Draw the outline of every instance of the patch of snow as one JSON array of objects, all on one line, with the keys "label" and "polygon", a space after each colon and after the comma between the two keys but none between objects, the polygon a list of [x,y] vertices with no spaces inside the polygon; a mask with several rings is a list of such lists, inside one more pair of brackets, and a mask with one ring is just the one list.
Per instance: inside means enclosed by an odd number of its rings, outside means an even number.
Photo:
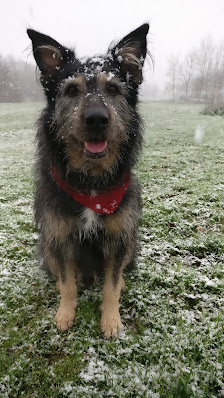
[{"label": "patch of snow", "polygon": [[195,130],[195,132],[194,139],[196,143],[201,143],[204,137],[205,133],[205,131],[203,127],[199,125]]},{"label": "patch of snow", "polygon": [[110,72],[109,72],[107,77],[107,81],[111,81],[112,78],[115,77],[114,73]]}]

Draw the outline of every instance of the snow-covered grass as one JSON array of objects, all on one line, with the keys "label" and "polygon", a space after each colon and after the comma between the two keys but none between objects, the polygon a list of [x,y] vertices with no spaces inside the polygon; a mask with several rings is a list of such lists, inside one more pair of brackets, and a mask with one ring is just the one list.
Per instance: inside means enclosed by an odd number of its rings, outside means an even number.
[{"label": "snow-covered grass", "polygon": [[42,104],[22,104],[0,105],[0,258],[0,398],[31,397],[85,397],[215,398],[224,396],[224,243],[223,235],[224,225],[223,199],[224,179],[224,119],[219,116],[214,117],[201,115],[199,106],[158,103],[145,103],[141,107],[146,123],[144,152],[137,170],[143,189],[142,247],[138,270],[126,277],[127,288],[122,297],[120,309],[126,328],[118,337],[109,341],[104,339],[99,331],[101,287],[88,290],[80,288],[78,313],[75,326],[67,332],[58,332],[52,320],[59,302],[54,283],[38,267],[35,257],[35,244],[37,237],[34,227],[32,211],[33,193],[32,170],[34,155],[34,122]]}]

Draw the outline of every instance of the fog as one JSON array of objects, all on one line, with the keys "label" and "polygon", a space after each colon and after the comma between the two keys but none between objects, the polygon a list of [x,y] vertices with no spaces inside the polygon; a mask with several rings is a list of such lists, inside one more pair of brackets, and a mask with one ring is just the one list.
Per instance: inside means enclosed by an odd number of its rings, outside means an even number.
[{"label": "fog", "polygon": [[29,40],[26,34],[26,28],[31,27],[49,35],[65,45],[75,47],[76,53],[80,56],[91,55],[105,52],[109,44],[114,40],[118,40],[144,22],[150,22],[149,49],[153,55],[155,62],[153,71],[149,61],[145,67],[145,86],[147,91],[147,86],[163,89],[166,81],[167,63],[168,57],[173,54],[181,56],[199,44],[203,37],[210,34],[217,43],[224,38],[223,20],[224,16],[224,0],[218,0],[208,1],[204,0],[152,0],[115,0],[111,1],[101,0],[70,1],[44,0],[35,1],[23,0],[8,0],[2,1],[0,19],[0,32],[1,36],[0,47],[0,54],[5,56],[10,54],[18,58],[32,63],[33,59]]}]

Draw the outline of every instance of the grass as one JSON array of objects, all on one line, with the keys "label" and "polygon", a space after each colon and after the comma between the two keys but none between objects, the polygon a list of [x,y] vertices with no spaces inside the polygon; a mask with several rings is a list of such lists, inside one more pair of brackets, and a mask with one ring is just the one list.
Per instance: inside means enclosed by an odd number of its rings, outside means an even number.
[{"label": "grass", "polygon": [[33,397],[132,397],[167,398],[215,398],[224,396],[224,265],[224,214],[223,210],[224,120],[220,115],[215,117],[202,115],[200,106],[159,103],[143,103],[141,109],[146,123],[144,152],[136,171],[142,181],[143,215],[141,225],[142,246],[138,270],[126,277],[127,288],[122,297],[120,309],[126,329],[116,338],[108,341],[103,338],[99,330],[101,287],[88,290],[80,288],[78,313],[75,326],[67,332],[58,332],[52,320],[59,302],[53,281],[47,278],[38,267],[35,256],[35,244],[38,236],[34,228],[32,209],[33,196],[34,122],[42,104],[1,104],[0,115],[1,164],[0,171],[0,286],[0,398]]}]

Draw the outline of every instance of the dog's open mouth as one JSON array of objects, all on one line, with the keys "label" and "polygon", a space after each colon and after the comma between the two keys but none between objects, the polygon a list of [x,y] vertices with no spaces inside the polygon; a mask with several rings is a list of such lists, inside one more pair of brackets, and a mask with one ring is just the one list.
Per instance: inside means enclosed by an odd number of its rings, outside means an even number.
[{"label": "dog's open mouth", "polygon": [[107,155],[108,151],[107,145],[107,141],[97,142],[87,141],[85,142],[84,143],[84,155],[87,157],[97,159],[101,158]]}]

